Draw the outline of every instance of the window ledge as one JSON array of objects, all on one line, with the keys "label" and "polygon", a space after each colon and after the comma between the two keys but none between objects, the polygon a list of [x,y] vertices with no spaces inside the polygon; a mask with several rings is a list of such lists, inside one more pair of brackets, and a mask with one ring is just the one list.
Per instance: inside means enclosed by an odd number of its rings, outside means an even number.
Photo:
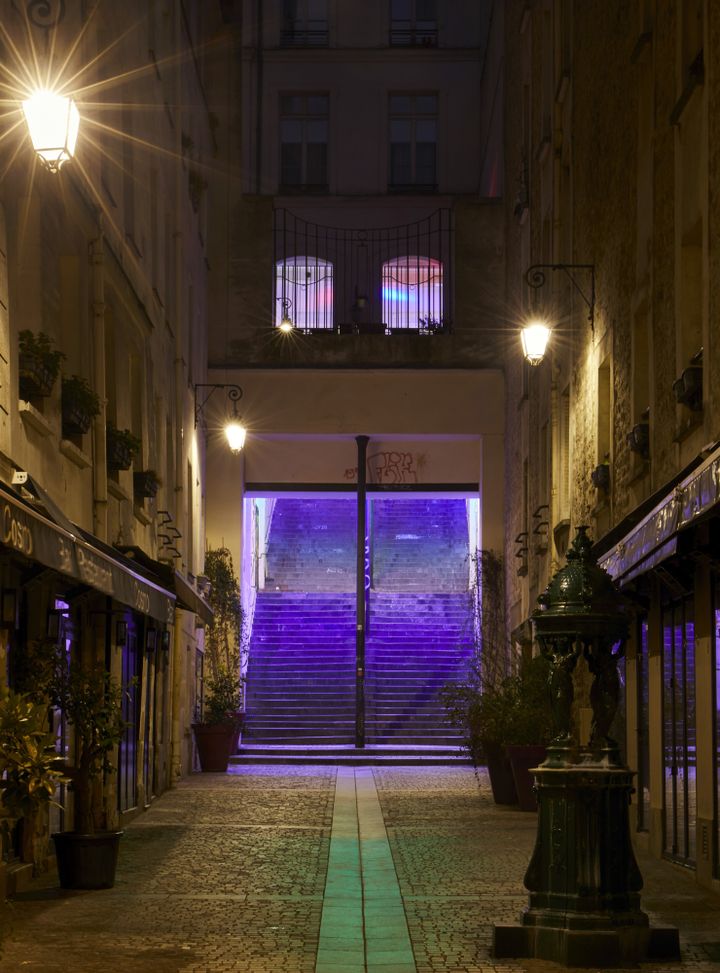
[{"label": "window ledge", "polygon": [[25,426],[31,428],[45,438],[50,435],[52,431],[51,425],[46,417],[34,406],[28,401],[20,399],[18,405],[20,416]]},{"label": "window ledge", "polygon": [[679,423],[676,429],[673,442],[677,443],[681,442],[702,425],[704,413],[702,410],[693,413],[684,420]]},{"label": "window ledge", "polygon": [[117,482],[109,477],[108,476],[107,487],[108,494],[121,501],[130,502],[132,498],[128,492]]},{"label": "window ledge", "polygon": [[92,466],[92,460],[90,456],[68,439],[61,439],[59,445],[60,452],[79,468],[84,469]]},{"label": "window ledge", "polygon": [[136,503],[134,506],[134,517],[144,526],[149,526],[153,519],[149,516],[144,507]]}]

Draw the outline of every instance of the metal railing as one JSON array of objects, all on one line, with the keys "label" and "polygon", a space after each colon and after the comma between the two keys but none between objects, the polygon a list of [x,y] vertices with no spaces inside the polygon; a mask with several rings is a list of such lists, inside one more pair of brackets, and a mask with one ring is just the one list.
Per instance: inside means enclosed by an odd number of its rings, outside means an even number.
[{"label": "metal railing", "polygon": [[439,209],[423,220],[393,227],[367,228],[332,227],[306,221],[283,208],[274,210],[275,324],[279,324],[283,313],[287,311],[296,328],[307,333],[368,334],[440,334],[452,331],[453,259],[454,226],[452,209]]}]

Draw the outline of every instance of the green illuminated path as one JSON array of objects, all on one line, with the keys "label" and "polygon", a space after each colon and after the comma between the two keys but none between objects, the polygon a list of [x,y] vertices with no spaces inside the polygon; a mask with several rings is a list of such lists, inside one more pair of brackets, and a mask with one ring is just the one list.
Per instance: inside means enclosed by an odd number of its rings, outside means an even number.
[{"label": "green illuminated path", "polygon": [[416,969],[400,891],[371,769],[339,767],[338,771],[327,873],[316,968],[317,973],[414,973]]}]

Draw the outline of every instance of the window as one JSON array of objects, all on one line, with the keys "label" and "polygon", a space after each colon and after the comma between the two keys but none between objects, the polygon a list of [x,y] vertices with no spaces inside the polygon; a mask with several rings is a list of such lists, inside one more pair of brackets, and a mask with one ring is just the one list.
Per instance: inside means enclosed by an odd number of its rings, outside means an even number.
[{"label": "window", "polygon": [[385,262],[382,268],[382,302],[383,322],[391,329],[416,329],[430,332],[442,330],[444,325],[443,310],[443,267],[441,262],[427,257],[417,256],[404,256]]},{"label": "window", "polygon": [[637,831],[648,831],[650,822],[650,783],[649,779],[650,769],[649,725],[649,665],[648,642],[648,625],[647,616],[643,615],[638,619],[637,634],[636,671],[637,697],[637,779],[636,785],[637,795]]},{"label": "window", "polygon": [[389,184],[392,191],[432,191],[436,189],[437,122],[437,94],[395,94],[390,96],[389,108],[390,162]]},{"label": "window", "polygon": [[280,104],[281,170],[281,186],[290,190],[309,190],[322,191],[327,189],[328,96],[323,94],[289,94],[281,96]]},{"label": "window", "polygon": [[295,256],[276,262],[275,301],[275,326],[278,328],[286,312],[296,328],[303,330],[314,329],[333,329],[333,264],[317,257]]},{"label": "window", "polygon": [[390,46],[412,46],[417,45],[429,47],[437,45],[437,5],[436,0],[391,0]]},{"label": "window", "polygon": [[328,42],[327,0],[284,0],[283,7],[283,20],[280,41],[282,47],[313,47],[326,46]]},{"label": "window", "polygon": [[667,857],[685,864],[693,864],[695,860],[696,782],[695,737],[695,647],[692,596],[665,604],[662,616],[664,693],[663,698],[665,809],[664,853]]}]

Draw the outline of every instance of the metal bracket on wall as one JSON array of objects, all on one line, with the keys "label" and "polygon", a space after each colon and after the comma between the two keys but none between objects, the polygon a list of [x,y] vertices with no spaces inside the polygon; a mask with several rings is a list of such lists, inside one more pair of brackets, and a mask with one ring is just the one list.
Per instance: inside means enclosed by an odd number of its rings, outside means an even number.
[{"label": "metal bracket on wall", "polygon": [[[545,271],[562,271],[585,303],[588,308],[588,320],[594,334],[595,284],[595,269],[594,264],[570,264],[557,263],[553,264],[535,264],[530,266],[525,274],[525,282],[534,289],[542,288],[546,284],[547,280]],[[590,291],[589,296],[581,287],[577,279],[578,273],[590,273]]]}]

